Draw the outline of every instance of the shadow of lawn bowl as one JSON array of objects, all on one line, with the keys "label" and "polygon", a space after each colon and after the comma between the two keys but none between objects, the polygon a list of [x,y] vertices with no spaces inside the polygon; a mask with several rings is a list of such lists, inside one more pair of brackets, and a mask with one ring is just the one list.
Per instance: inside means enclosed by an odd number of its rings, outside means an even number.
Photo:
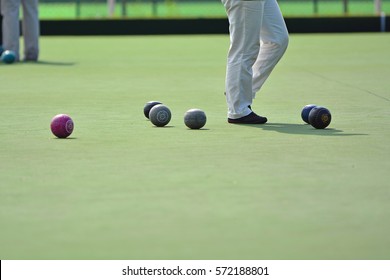
[{"label": "shadow of lawn bowl", "polygon": [[258,125],[236,124],[235,125],[245,126],[248,127],[260,129],[267,131],[273,131],[281,133],[291,134],[306,135],[331,136],[361,136],[369,134],[357,133],[346,133],[342,130],[335,129],[331,128],[321,129],[316,129],[311,126],[302,124],[280,123],[265,123],[267,124]]}]

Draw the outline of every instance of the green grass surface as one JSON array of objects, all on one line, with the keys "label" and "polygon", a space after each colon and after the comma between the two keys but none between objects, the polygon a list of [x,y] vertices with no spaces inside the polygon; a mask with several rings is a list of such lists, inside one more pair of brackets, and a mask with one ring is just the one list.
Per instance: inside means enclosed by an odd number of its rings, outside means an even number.
[{"label": "green grass surface", "polygon": [[[0,64],[0,259],[389,259],[390,236],[390,189],[390,129],[390,71],[389,34],[377,34],[292,35],[289,49],[253,104],[255,111],[269,117],[269,124],[258,126],[229,125],[226,121],[226,106],[223,94],[228,36],[66,37],[41,37],[41,63]],[[301,107],[310,103],[325,105],[333,113],[333,121],[327,130],[317,130],[303,123],[300,117]],[[154,127],[143,115],[143,106],[149,100],[160,100],[170,107],[173,114],[170,124],[164,128]],[[51,117],[59,113],[68,113],[76,123],[71,139],[56,139],[49,130]],[[183,123],[183,115],[189,108],[202,108],[209,118],[204,130],[188,130]]]}]

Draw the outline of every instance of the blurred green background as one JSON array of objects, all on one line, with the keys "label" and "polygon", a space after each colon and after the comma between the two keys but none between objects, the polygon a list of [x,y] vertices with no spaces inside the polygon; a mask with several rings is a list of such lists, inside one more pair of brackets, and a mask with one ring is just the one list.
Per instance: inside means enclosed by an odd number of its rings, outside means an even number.
[{"label": "blurred green background", "polygon": [[[84,18],[121,18],[125,17],[134,18],[175,18],[190,17],[194,18],[213,17],[225,17],[225,11],[220,0],[40,0],[40,15],[41,19],[61,19]],[[365,16],[378,14],[382,11],[388,14],[390,13],[390,0],[280,0],[278,1],[284,16]]]}]

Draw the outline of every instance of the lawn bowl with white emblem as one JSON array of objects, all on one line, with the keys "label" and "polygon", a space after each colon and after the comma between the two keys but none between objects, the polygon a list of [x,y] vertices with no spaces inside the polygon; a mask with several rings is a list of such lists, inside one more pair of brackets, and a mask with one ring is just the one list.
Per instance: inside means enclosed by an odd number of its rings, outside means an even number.
[{"label": "lawn bowl with white emblem", "polygon": [[156,126],[158,127],[162,127],[166,125],[170,122],[171,118],[171,112],[169,108],[166,105],[161,104],[153,106],[149,113],[149,118],[152,123]]}]

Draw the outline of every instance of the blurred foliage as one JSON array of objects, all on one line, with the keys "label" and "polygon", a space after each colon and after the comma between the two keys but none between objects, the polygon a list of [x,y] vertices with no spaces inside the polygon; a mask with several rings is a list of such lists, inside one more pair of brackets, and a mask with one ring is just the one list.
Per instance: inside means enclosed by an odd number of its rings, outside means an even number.
[{"label": "blurred foliage", "polygon": [[[226,13],[220,0],[111,0],[115,5],[114,13],[110,15],[108,5],[109,0],[40,0],[40,19],[105,18],[156,18],[181,18],[190,17],[194,18],[205,17],[226,17]],[[279,4],[284,16],[365,16],[377,14],[377,8],[375,5],[375,0],[278,0]],[[380,9],[390,15],[390,0],[381,0]]]}]

